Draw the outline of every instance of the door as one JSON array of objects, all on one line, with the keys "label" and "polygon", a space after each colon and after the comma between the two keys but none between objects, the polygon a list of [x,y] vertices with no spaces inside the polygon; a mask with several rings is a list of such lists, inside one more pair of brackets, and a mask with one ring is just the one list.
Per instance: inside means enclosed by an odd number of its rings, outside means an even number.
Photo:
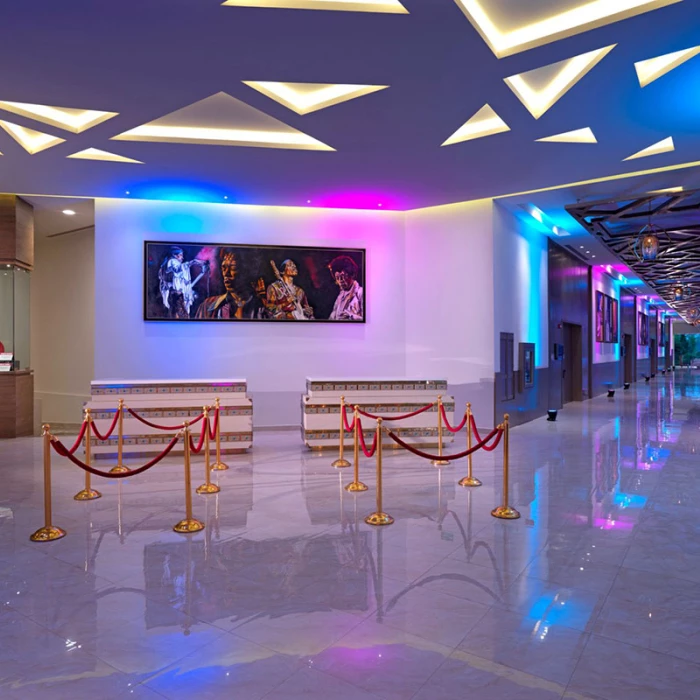
[{"label": "door", "polygon": [[562,395],[563,403],[582,400],[582,360],[583,356],[582,339],[582,327],[576,324],[564,323],[563,328],[564,352],[562,367]]},{"label": "door", "polygon": [[624,334],[623,342],[624,354],[624,383],[631,383],[633,380],[633,364],[632,366],[634,348],[632,336],[631,334]]},{"label": "door", "polygon": [[653,377],[657,372],[658,357],[657,346],[657,342],[655,338],[651,338],[649,342],[650,354],[650,372]]}]

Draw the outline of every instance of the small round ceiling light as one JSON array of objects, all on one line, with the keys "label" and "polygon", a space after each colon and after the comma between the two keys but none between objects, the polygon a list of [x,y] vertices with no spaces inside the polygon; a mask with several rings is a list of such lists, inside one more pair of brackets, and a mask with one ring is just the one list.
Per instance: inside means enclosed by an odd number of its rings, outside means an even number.
[{"label": "small round ceiling light", "polygon": [[72,216],[76,215],[76,212],[73,210],[69,209],[66,209],[62,210],[63,215]]}]

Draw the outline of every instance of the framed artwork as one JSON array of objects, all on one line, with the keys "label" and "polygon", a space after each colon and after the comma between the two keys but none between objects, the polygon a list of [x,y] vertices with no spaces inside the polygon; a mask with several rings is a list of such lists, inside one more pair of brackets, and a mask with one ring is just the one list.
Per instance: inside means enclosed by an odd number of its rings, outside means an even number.
[{"label": "framed artwork", "polygon": [[638,334],[638,345],[645,346],[649,345],[649,317],[645,314],[639,311],[638,316],[638,321],[639,325]]},{"label": "framed artwork", "polygon": [[366,323],[366,305],[365,249],[359,249],[256,245],[218,243],[145,241],[144,250],[144,321],[159,321],[275,322],[284,321],[350,323]]},{"label": "framed artwork", "polygon": [[596,342],[613,343],[618,343],[618,301],[615,299],[599,291],[596,291]]},{"label": "framed artwork", "polygon": [[524,389],[533,387],[535,382],[535,343],[519,343],[519,365],[520,369],[519,376],[519,387],[521,393]]},{"label": "framed artwork", "polygon": [[596,342],[605,342],[605,296],[601,291],[596,291]]},{"label": "framed artwork", "polygon": [[618,327],[619,311],[619,307],[618,300],[612,298],[612,314],[611,318],[612,340],[611,342],[615,343],[619,343],[619,331]]}]

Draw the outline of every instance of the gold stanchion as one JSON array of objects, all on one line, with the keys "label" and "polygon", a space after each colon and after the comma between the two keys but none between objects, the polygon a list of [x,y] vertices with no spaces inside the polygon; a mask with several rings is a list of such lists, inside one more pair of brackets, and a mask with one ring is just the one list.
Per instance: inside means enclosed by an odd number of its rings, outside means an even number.
[{"label": "gold stanchion", "polygon": [[196,488],[196,493],[201,494],[210,494],[220,492],[220,488],[218,485],[211,483],[210,474],[211,469],[210,458],[210,441],[209,430],[208,407],[204,407],[203,410],[204,416],[202,422],[202,429],[205,430],[204,442],[205,460],[205,483]]},{"label": "gold stanchion", "polygon": [[365,518],[365,522],[370,525],[381,526],[392,524],[395,519],[381,510],[383,506],[382,499],[382,418],[377,418],[377,436],[376,460],[376,511]]},{"label": "gold stanchion", "polygon": [[44,451],[43,460],[44,490],[44,516],[45,524],[30,536],[30,540],[36,542],[43,542],[56,540],[65,536],[66,532],[60,528],[52,525],[51,478],[51,458],[50,453],[51,447],[50,442],[51,440],[50,427],[47,423],[42,426],[43,446]]},{"label": "gold stanchion", "polygon": [[[467,455],[468,465],[468,474],[458,482],[459,485],[465,487],[477,487],[482,485],[481,481],[473,476],[472,469],[473,469],[472,458],[472,454]],[[471,402],[466,404],[467,408],[467,448],[471,449],[473,445],[473,441],[471,419],[472,414],[471,409]]]},{"label": "gold stanchion", "polygon": [[118,452],[117,461],[117,465],[110,470],[110,473],[123,473],[128,471],[127,467],[123,465],[123,423],[124,401],[123,399],[119,399],[118,404],[118,409],[119,414],[118,421],[118,444],[117,448]]},{"label": "gold stanchion", "polygon": [[360,450],[359,441],[359,417],[358,408],[356,405],[353,412],[354,414],[354,431],[353,435],[354,445],[354,481],[344,487],[348,492],[363,492],[368,490],[368,486],[359,481],[359,454]]},{"label": "gold stanchion", "polygon": [[[85,481],[84,488],[74,496],[74,500],[81,501],[95,500],[103,495],[100,492],[91,488],[91,473],[85,470]],[[91,409],[86,407],[84,419],[87,425],[85,437],[85,463],[91,467],[91,434],[92,426]]]},{"label": "gold stanchion", "polygon": [[504,431],[503,438],[504,442],[503,451],[503,496],[502,505],[496,508],[491,511],[492,516],[503,519],[516,519],[520,517],[520,513],[509,505],[509,415],[505,414],[502,426]]},{"label": "gold stanchion", "polygon": [[450,464],[449,461],[441,459],[443,452],[443,430],[442,413],[441,409],[442,405],[442,396],[438,395],[437,405],[438,419],[438,452],[439,458],[431,461],[431,465],[438,467],[446,466]]},{"label": "gold stanchion", "polygon": [[185,420],[185,426],[183,430],[184,448],[185,495],[186,513],[186,518],[177,523],[173,528],[174,531],[181,533],[192,533],[204,529],[204,524],[200,521],[193,518],[192,511],[191,476],[190,451],[190,435],[189,422]]},{"label": "gold stanchion", "polygon": [[210,469],[217,471],[227,470],[229,469],[228,465],[222,462],[221,457],[220,427],[221,421],[221,415],[220,398],[216,396],[215,403],[215,407],[217,414],[217,419],[215,436],[216,448],[216,462]]},{"label": "gold stanchion", "polygon": [[349,461],[344,458],[344,439],[345,427],[344,423],[345,413],[345,396],[340,396],[340,423],[339,446],[339,457],[330,465],[335,468],[345,468],[350,466]]}]

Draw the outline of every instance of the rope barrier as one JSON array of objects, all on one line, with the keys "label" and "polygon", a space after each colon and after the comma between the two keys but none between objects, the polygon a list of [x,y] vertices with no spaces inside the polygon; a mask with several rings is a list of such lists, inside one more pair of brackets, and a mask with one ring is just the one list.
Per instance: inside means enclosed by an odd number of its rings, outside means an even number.
[{"label": "rope barrier", "polygon": [[[472,414],[470,418],[472,429],[476,438],[477,442],[482,442],[479,432],[478,432],[473,414]],[[493,451],[497,447],[501,439],[500,435],[497,440],[490,446],[484,446],[483,449],[488,452]],[[483,442],[488,442],[488,437],[487,439]]]},{"label": "rope barrier", "polygon": [[80,432],[73,446],[69,450],[70,454],[74,454],[80,445],[87,429],[87,421],[83,421]]},{"label": "rope barrier", "polygon": [[216,407],[215,410],[215,417],[213,421],[210,421],[209,435],[211,440],[216,440],[216,432],[219,424],[219,420],[220,408]]},{"label": "rope barrier", "polygon": [[[353,432],[355,428],[355,420],[353,417],[353,423],[349,424],[347,420],[347,404],[342,404],[341,410],[343,417],[343,421],[344,427],[347,432]],[[359,413],[359,407],[358,410]]]},{"label": "rope barrier", "polygon": [[124,478],[137,475],[153,467],[169,454],[179,440],[180,434],[174,436],[163,452],[146,464],[138,468],[119,473],[105,473],[94,468],[86,464],[70,453],[63,443],[54,436],[51,436],[51,444],[56,453],[67,458],[77,466],[93,475],[108,478]]},{"label": "rope barrier", "polygon": [[380,417],[385,421],[395,421],[405,419],[419,415],[431,409],[435,405],[435,401],[413,412],[399,416],[375,415],[364,411],[358,408],[358,412],[365,417],[375,420]]},{"label": "rope barrier", "polygon": [[93,421],[91,424],[92,426],[92,431],[98,439],[103,441],[109,439],[116,427],[119,417],[119,411],[116,411],[112,422],[106,434],[104,435],[100,434]]},{"label": "rope barrier", "polygon": [[203,449],[204,441],[206,434],[207,430],[209,430],[209,424],[208,420],[206,426],[203,424],[200,434],[199,442],[195,445],[191,435],[189,436],[190,448],[193,453],[198,454]]},{"label": "rope barrier", "polygon": [[368,449],[365,442],[364,435],[361,422],[358,416],[357,420],[357,424],[359,440],[360,445],[366,457],[370,458],[374,455],[377,448],[379,432],[380,431],[376,429],[371,449]]},{"label": "rope barrier", "polygon": [[457,454],[451,455],[434,455],[418,450],[402,440],[390,430],[387,430],[387,434],[391,437],[392,440],[405,449],[423,458],[431,460],[441,459],[447,461],[455,460],[463,458],[484,447],[497,433],[499,442],[500,438],[503,433],[503,428],[498,427],[493,429],[489,435],[484,440],[479,442],[471,448]]},{"label": "rope barrier", "polygon": [[440,403],[440,409],[444,425],[451,433],[457,433],[461,431],[467,423],[468,417],[466,411],[462,422],[458,426],[454,427],[450,425],[444,406],[444,404]]},{"label": "rope barrier", "polygon": [[[135,418],[144,424],[152,428],[161,430],[172,431],[182,430],[185,426],[184,423],[176,426],[164,426],[153,423],[143,418],[130,408],[127,407],[127,411]],[[203,413],[188,423],[190,427],[199,422],[203,417]]]}]

